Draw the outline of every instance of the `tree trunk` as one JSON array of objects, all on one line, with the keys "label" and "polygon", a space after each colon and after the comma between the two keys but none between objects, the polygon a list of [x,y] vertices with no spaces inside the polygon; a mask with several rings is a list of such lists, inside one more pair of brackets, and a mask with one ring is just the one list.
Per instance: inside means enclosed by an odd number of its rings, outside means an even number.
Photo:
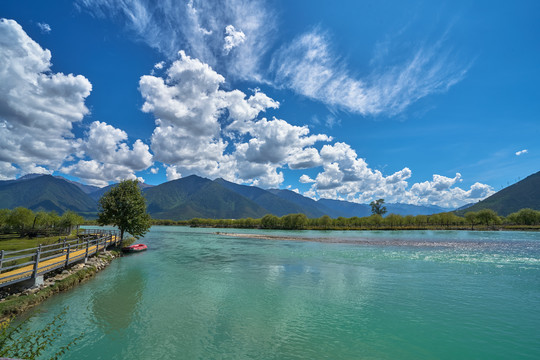
[{"label": "tree trunk", "polygon": [[120,229],[121,235],[120,233],[121,240],[120,238],[121,243],[123,241],[124,233],[124,229]]}]

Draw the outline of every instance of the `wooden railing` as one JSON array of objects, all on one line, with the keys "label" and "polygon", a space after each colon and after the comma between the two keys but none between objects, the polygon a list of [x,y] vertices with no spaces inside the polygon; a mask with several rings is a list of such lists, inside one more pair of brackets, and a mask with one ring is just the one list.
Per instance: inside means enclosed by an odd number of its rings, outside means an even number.
[{"label": "wooden railing", "polygon": [[0,288],[17,283],[30,280],[35,279],[44,274],[60,268],[66,267],[70,264],[87,259],[101,250],[105,251],[108,246],[120,244],[120,239],[119,232],[115,230],[85,229],[79,232],[79,238],[75,240],[65,240],[54,244],[44,245],[37,246],[39,247],[13,251],[8,251],[0,250]]}]

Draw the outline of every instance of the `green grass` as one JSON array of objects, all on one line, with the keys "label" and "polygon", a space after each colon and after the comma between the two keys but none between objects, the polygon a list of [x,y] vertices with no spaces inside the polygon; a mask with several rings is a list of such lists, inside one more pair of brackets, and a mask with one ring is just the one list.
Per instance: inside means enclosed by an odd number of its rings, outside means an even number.
[{"label": "green grass", "polygon": [[[15,234],[5,234],[0,236],[0,250],[10,251],[21,250],[25,249],[38,247],[40,244],[45,245],[55,243],[59,240],[60,236],[42,237],[31,238],[25,237],[21,238]],[[73,234],[67,237],[68,240],[76,239],[78,237]],[[61,237],[62,239],[65,237]]]}]

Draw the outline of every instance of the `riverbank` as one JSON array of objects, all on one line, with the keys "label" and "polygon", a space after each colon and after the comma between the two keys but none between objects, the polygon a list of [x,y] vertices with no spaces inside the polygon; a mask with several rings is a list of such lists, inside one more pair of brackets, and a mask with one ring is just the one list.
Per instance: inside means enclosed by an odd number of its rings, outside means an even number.
[{"label": "riverbank", "polygon": [[67,269],[52,273],[45,279],[43,285],[33,289],[27,289],[10,294],[4,290],[0,294],[0,323],[12,317],[20,314],[44,301],[55,294],[69,290],[91,278],[98,272],[107,267],[114,258],[121,256],[121,252],[115,250],[107,251],[89,259],[86,264],[77,264]]}]

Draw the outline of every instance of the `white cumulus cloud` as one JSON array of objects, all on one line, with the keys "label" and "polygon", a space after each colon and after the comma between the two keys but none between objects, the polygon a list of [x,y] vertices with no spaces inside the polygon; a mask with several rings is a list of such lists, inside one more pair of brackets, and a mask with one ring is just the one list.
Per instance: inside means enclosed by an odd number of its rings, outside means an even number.
[{"label": "white cumulus cloud", "polygon": [[279,169],[287,166],[294,169],[318,166],[321,162],[318,152],[313,146],[316,142],[332,140],[326,135],[310,135],[308,126],[294,126],[281,119],[257,119],[260,113],[270,108],[277,108],[280,104],[257,89],[250,97],[238,90],[225,91],[220,88],[226,79],[208,65],[197,59],[191,58],[182,51],[179,53],[180,59],[172,63],[166,71],[166,77],[142,76],[140,82],[140,90],[145,101],[142,110],[153,114],[156,118],[156,127],[153,133],[151,145],[156,160],[168,165],[168,178],[175,178],[181,174],[196,174],[212,178],[221,177],[234,181],[241,181],[266,187],[277,186],[283,181],[283,174]]},{"label": "white cumulus cloud", "polygon": [[527,149],[523,149],[523,150],[518,151],[514,154],[517,156],[520,156],[524,154],[527,154],[528,152],[528,150]]},{"label": "white cumulus cloud", "polygon": [[236,30],[233,25],[228,25],[225,29],[224,47],[223,48],[226,54],[229,54],[232,49],[240,45],[245,42],[246,38],[245,34],[240,30]]},{"label": "white cumulus cloud", "polygon": [[319,197],[333,199],[340,199],[362,203],[366,203],[374,199],[383,198],[389,203],[395,202],[419,205],[437,205],[448,208],[457,207],[472,202],[478,201],[494,193],[493,189],[488,185],[477,183],[471,186],[469,190],[464,190],[456,186],[461,180],[461,174],[457,173],[455,177],[451,178],[435,174],[432,181],[411,184],[407,181],[412,175],[412,171],[406,167],[388,176],[383,175],[380,171],[371,169],[365,160],[358,157],[355,150],[345,143],[338,142],[332,145],[324,145],[319,154],[323,161],[323,170],[313,179],[304,174],[299,180],[303,183],[314,183],[306,195],[315,198]]},{"label": "white cumulus cloud", "polygon": [[127,133],[103,122],[95,121],[90,126],[86,139],[79,141],[77,147],[77,155],[80,157],[86,157],[92,160],[83,159],[74,164],[61,168],[63,172],[76,176],[90,184],[98,186],[105,186],[111,181],[117,182],[126,179],[137,179],[135,172],[146,169],[153,164],[153,157],[149,150],[149,146],[145,144],[139,139],[135,141],[131,150],[126,142],[128,138]]},{"label": "white cumulus cloud", "polygon": [[13,175],[13,166],[19,168],[20,173],[51,171],[58,169],[62,163],[73,152],[75,143],[72,131],[73,124],[81,121],[88,112],[85,102],[93,87],[84,76],[51,72],[51,54],[49,50],[44,49],[27,35],[20,25],[14,20],[0,19],[0,161],[9,165],[2,165],[12,170],[5,173]]}]

